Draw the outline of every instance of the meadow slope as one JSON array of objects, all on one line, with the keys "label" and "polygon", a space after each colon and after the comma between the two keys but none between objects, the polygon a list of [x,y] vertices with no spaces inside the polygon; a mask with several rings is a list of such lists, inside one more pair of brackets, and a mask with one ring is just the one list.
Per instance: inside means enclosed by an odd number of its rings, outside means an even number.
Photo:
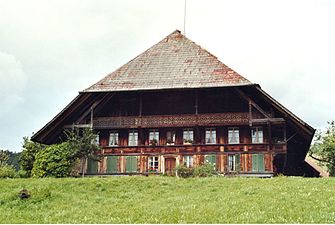
[{"label": "meadow slope", "polygon": [[[0,223],[335,223],[335,179],[329,178],[320,179],[284,177],[280,177],[268,179],[252,178],[202,178],[180,179],[173,177],[134,177],[85,178],[43,179],[0,179]],[[19,191],[24,188],[28,189],[32,196],[26,200],[19,200],[18,195]]]}]

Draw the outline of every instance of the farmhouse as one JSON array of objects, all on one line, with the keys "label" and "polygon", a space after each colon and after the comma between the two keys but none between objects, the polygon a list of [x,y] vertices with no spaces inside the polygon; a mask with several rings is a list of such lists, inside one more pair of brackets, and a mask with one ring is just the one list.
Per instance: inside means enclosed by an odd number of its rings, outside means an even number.
[{"label": "farmhouse", "polygon": [[97,133],[98,142],[102,149],[100,154],[104,156],[101,161],[87,161],[87,174],[98,174],[112,175],[117,174],[138,174],[159,173],[172,174],[175,167],[181,164],[192,167],[208,162],[214,164],[219,173],[249,176],[271,176],[277,173],[283,173],[289,175],[314,175],[312,171],[304,159],[309,149],[315,130],[279,103],[263,90],[259,84],[252,83],[224,64],[207,51],[187,38],[176,30],[161,41],[87,89],[80,92],[78,96],[47,124],[32,137],[33,141],[48,144],[59,142],[64,130],[74,126],[82,128],[91,126]]}]

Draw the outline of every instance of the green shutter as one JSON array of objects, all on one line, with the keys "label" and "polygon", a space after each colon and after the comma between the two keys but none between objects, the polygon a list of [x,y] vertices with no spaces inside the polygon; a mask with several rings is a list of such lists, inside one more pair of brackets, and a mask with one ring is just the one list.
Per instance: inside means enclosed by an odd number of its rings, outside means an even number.
[{"label": "green shutter", "polygon": [[137,157],[135,156],[128,156],[126,159],[126,172],[129,173],[133,172],[137,172]]},{"label": "green shutter", "polygon": [[87,164],[87,173],[91,174],[98,173],[98,161],[92,159],[88,159]]},{"label": "green shutter", "polygon": [[118,163],[119,157],[117,156],[107,156],[107,173],[117,173],[118,171]]},{"label": "green shutter", "polygon": [[264,154],[258,154],[258,170],[259,172],[263,172],[265,171],[264,160]]},{"label": "green shutter", "polygon": [[235,157],[236,171],[240,171],[240,154],[236,154]]},{"label": "green shutter", "polygon": [[264,172],[265,171],[264,160],[264,154],[253,154],[252,157],[252,171],[260,172]]}]

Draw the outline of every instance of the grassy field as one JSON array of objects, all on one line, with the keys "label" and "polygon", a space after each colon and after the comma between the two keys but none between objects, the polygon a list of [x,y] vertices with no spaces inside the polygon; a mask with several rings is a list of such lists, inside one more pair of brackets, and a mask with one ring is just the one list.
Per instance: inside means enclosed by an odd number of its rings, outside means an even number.
[{"label": "grassy field", "polygon": [[[170,177],[113,177],[105,178],[29,179],[0,179],[0,223],[335,223],[335,179],[318,179],[281,177],[269,179],[249,178],[203,178],[181,179]],[[18,195],[19,191],[24,188],[28,189],[32,196],[26,200],[19,200]]]}]

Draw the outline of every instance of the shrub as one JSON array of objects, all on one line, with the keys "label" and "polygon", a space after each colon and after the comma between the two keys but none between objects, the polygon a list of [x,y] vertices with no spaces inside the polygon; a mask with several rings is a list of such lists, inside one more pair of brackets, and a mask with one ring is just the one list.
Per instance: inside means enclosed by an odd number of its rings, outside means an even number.
[{"label": "shrub", "polygon": [[180,177],[185,178],[192,177],[194,173],[194,168],[189,168],[184,165],[180,165],[176,167],[177,176]]},{"label": "shrub", "polygon": [[194,171],[193,176],[198,177],[203,177],[214,176],[218,175],[218,173],[215,168],[215,165],[211,163],[205,163],[205,164],[198,166],[194,169]]},{"label": "shrub", "polygon": [[13,178],[17,176],[16,170],[11,166],[9,165],[3,165],[5,166],[1,166],[0,169],[0,178]]},{"label": "shrub", "polygon": [[22,178],[28,178],[29,176],[28,172],[24,170],[18,170],[17,173],[17,177]]},{"label": "shrub", "polygon": [[38,152],[36,156],[32,171],[32,175],[36,177],[64,177],[69,176],[72,168],[75,161],[74,155],[74,151],[67,142],[62,142],[64,143],[51,145],[47,147],[43,150]]}]

